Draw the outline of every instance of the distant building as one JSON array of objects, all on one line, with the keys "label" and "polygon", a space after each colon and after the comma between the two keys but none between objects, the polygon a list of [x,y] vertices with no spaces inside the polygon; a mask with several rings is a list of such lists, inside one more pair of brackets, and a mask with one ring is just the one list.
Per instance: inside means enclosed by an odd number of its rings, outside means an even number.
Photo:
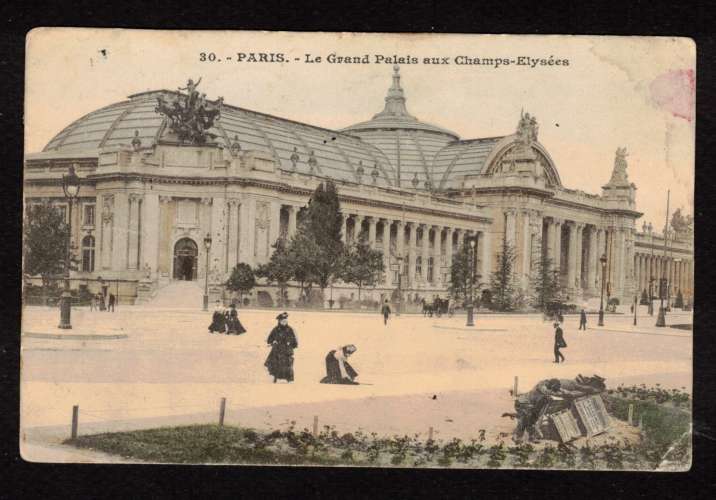
[{"label": "distant building", "polygon": [[[521,287],[528,289],[535,260],[544,252],[552,259],[573,302],[599,296],[601,285],[600,255],[608,256],[606,277],[609,295],[627,302],[647,287],[649,278],[663,264],[672,280],[672,295],[681,289],[688,298],[692,293],[693,258],[691,240],[671,242],[665,259],[659,237],[636,231],[635,185],[627,180],[626,149],[617,150],[613,173],[598,196],[563,187],[556,165],[538,138],[537,119],[523,113],[513,134],[465,140],[453,132],[421,121],[408,113],[397,66],[382,111],[369,120],[338,131],[326,129],[205,99],[190,81],[185,94],[164,90],[141,93],[87,114],[58,133],[41,152],[27,155],[25,163],[25,195],[27,204],[45,198],[63,207],[61,177],[73,163],[83,180],[78,210],[73,211],[73,241],[82,265],[73,275],[73,286],[84,283],[95,289],[95,279],[116,280],[124,302],[145,297],[171,280],[203,280],[206,272],[204,238],[210,234],[209,276],[213,295],[221,293],[221,284],[238,261],[255,266],[268,261],[276,238],[293,235],[302,210],[318,182],[329,179],[337,183],[344,217],[344,237],[349,243],[363,233],[372,246],[383,251],[387,271],[383,283],[365,294],[378,298],[397,287],[397,255],[404,256],[403,291],[412,297],[446,296],[452,257],[467,235],[478,235],[478,271],[487,282],[504,238],[517,249],[516,273]],[[353,288],[337,283],[333,293],[349,295]],[[276,296],[271,287],[258,287],[260,293]]]}]

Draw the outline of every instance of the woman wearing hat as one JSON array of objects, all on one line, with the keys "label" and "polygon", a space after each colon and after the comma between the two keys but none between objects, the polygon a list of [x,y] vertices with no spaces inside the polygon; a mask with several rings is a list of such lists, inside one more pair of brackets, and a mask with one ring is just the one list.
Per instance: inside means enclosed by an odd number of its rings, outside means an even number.
[{"label": "woman wearing hat", "polygon": [[216,309],[212,316],[212,322],[209,327],[209,333],[226,333],[226,317],[224,312],[221,307],[221,303],[218,299],[216,302]]},{"label": "woman wearing hat", "polygon": [[227,334],[233,334],[238,335],[242,334],[246,332],[246,330],[243,326],[239,320],[235,302],[230,305],[230,310],[228,314],[227,323]]},{"label": "woman wearing hat", "polygon": [[359,385],[354,379],[359,375],[356,372],[347,361],[347,358],[354,353],[357,349],[354,345],[350,344],[330,351],[325,358],[327,375],[320,381],[321,383],[340,384]]},{"label": "woman wearing hat", "polygon": [[287,322],[288,314],[284,312],[275,317],[278,321],[278,325],[272,329],[268,337],[267,342],[271,346],[271,350],[264,364],[267,368],[270,375],[274,377],[274,383],[279,379],[283,379],[290,383],[294,380],[293,363],[294,358],[293,351],[298,346],[296,337],[294,332]]}]

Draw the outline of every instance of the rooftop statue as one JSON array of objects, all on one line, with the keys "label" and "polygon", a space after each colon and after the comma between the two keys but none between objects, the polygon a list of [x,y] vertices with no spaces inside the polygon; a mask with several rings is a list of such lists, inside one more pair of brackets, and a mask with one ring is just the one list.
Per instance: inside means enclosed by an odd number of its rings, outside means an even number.
[{"label": "rooftop statue", "polygon": [[528,113],[521,112],[521,117],[517,129],[516,134],[520,142],[526,145],[537,141],[538,131],[538,125],[536,119],[536,117],[532,116]]},{"label": "rooftop statue", "polygon": [[214,102],[206,101],[206,94],[200,94],[196,89],[200,82],[201,77],[195,84],[191,78],[187,82],[186,87],[180,87],[178,91],[187,90],[187,94],[177,93],[170,95],[164,95],[157,97],[156,112],[165,115],[168,119],[168,128],[176,135],[180,142],[199,145],[206,143],[207,139],[215,139],[215,135],[208,132],[220,118],[221,108],[224,99],[220,97]]},{"label": "rooftop statue", "polygon": [[689,215],[683,216],[680,208],[673,213],[671,221],[671,225],[675,233],[677,238],[683,237],[687,237],[693,234],[693,217]]},{"label": "rooftop statue", "polygon": [[628,184],[627,167],[627,163],[626,158],[628,155],[626,147],[619,147],[615,153],[614,167],[609,184]]}]

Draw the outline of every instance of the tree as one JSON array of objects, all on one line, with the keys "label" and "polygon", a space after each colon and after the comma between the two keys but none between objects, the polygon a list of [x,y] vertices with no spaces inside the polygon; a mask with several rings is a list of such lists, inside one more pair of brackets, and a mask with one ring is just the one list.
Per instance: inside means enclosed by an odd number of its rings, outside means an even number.
[{"label": "tree", "polygon": [[340,278],[346,283],[350,283],[355,284],[358,288],[358,299],[360,302],[361,296],[361,291],[364,286],[373,286],[381,280],[383,275],[384,269],[383,257],[381,252],[373,249],[369,246],[363,237],[356,243],[348,248],[343,258],[343,265],[340,274]]},{"label": "tree", "polygon": [[496,310],[503,311],[509,311],[513,310],[515,306],[516,296],[514,269],[514,264],[516,260],[515,248],[504,239],[501,251],[497,257],[497,270],[492,273],[490,286],[492,302]]},{"label": "tree", "polygon": [[309,274],[306,281],[316,283],[321,289],[321,294],[324,295],[325,290],[341,272],[343,262],[344,246],[341,240],[341,231],[342,221],[338,196],[335,186],[332,182],[328,181],[318,185],[309,203],[302,221],[298,229],[296,241],[296,249],[307,265]]},{"label": "tree", "polygon": [[69,227],[60,211],[48,203],[29,206],[23,228],[24,264],[24,273],[30,276],[41,275],[43,290],[48,288],[53,277],[63,274],[65,270],[65,260],[67,249],[67,243],[69,235]]},{"label": "tree", "polygon": [[288,282],[295,277],[295,267],[289,252],[289,244],[283,236],[277,240],[273,246],[274,250],[268,263],[259,265],[254,274],[256,277],[266,279],[267,284],[276,284],[279,290],[279,305],[284,306],[287,296],[287,290]]},{"label": "tree", "polygon": [[231,274],[226,284],[226,288],[231,291],[239,292],[239,300],[241,304],[243,300],[243,294],[248,292],[255,287],[256,283],[254,273],[250,265],[243,263],[238,263],[232,270]]},{"label": "tree", "polygon": [[541,254],[533,263],[533,273],[531,277],[532,298],[533,306],[537,309],[546,312],[552,307],[561,307],[563,300],[562,286],[557,272],[553,267],[552,260],[547,255]]},{"label": "tree", "polygon": [[471,272],[469,252],[464,244],[453,257],[450,272],[450,278],[449,291],[450,295],[454,297],[455,301],[461,300],[465,300],[467,296],[469,288],[469,283]]}]

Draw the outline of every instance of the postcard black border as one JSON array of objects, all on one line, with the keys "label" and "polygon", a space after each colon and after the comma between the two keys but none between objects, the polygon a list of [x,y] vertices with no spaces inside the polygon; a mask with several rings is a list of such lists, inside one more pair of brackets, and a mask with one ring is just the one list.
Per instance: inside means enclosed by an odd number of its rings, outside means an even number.
[{"label": "postcard black border", "polygon": [[[705,498],[713,495],[716,395],[713,391],[716,353],[711,332],[714,274],[712,269],[714,180],[709,160],[714,157],[713,129],[716,45],[708,20],[713,18],[713,8],[705,2],[598,2],[592,0],[578,3],[558,2],[531,3],[508,1],[472,2],[426,2],[408,1],[315,3],[254,1],[217,5],[125,0],[118,9],[105,2],[25,2],[22,6],[9,4],[0,7],[0,157],[2,176],[0,204],[5,215],[5,236],[0,242],[0,252],[7,264],[3,272],[2,329],[0,333],[0,388],[3,394],[0,418],[3,481],[0,487],[0,498],[72,496],[79,497],[212,497],[303,496],[315,498],[357,497],[410,498],[433,496],[461,498],[475,496],[522,498],[565,496],[626,497]],[[694,465],[689,473],[674,473],[511,471],[171,466],[83,465],[34,464],[24,462],[18,454],[20,255],[22,172],[24,37],[31,28],[40,26],[113,27],[168,29],[248,29],[261,30],[543,34],[590,34],[683,36],[694,38],[697,46],[696,245],[696,297],[694,340]]]}]

